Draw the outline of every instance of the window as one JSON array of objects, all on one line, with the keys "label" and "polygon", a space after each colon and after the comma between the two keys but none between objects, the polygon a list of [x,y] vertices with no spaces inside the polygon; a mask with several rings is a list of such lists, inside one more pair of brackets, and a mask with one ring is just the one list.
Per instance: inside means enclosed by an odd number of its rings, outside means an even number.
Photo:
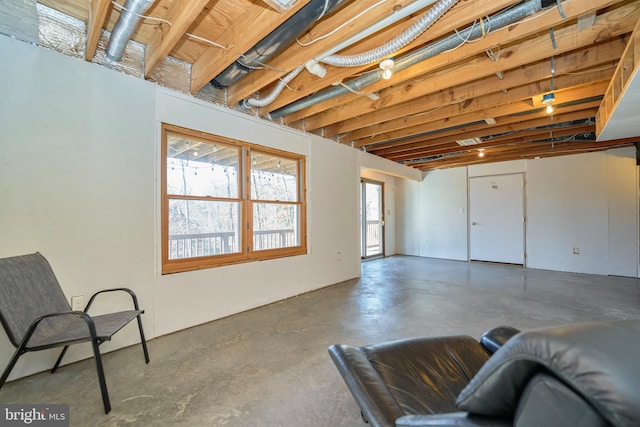
[{"label": "window", "polygon": [[164,124],[162,130],[162,270],[164,274],[255,260],[261,260],[306,253],[306,212],[304,178],[306,165],[302,156]]}]

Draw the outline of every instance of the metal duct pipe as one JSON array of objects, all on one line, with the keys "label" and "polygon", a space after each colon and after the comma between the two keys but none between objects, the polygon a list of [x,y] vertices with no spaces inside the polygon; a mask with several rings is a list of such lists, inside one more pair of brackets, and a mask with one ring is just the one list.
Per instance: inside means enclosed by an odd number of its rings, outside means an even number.
[{"label": "metal duct pipe", "polygon": [[354,55],[333,55],[323,58],[320,62],[339,67],[353,67],[365,65],[378,61],[389,55],[393,54],[411,42],[425,31],[455,4],[459,1],[457,0],[442,0],[437,3],[415,23],[398,36],[383,45],[366,52]]},{"label": "metal duct pipe", "polygon": [[[349,46],[378,31],[434,3],[437,0],[417,0],[391,15],[390,15],[340,43],[316,58],[308,61],[304,64],[308,71],[323,78],[326,70],[319,66],[318,62]],[[240,103],[243,108],[249,108],[252,106],[257,106],[264,107],[274,101],[286,85],[279,85],[266,97],[262,100],[246,100]],[[295,75],[288,74],[282,79],[288,82],[298,75],[300,71],[295,71]],[[268,103],[263,100],[270,99]],[[211,81],[215,85],[215,81]]]},{"label": "metal duct pipe", "polygon": [[[333,87],[292,103],[268,114],[271,119],[277,119],[309,107],[316,104],[353,91],[357,91],[382,79],[382,70],[377,69],[345,83],[349,89],[339,86]],[[482,26],[476,24],[468,27],[463,30],[445,37],[413,52],[395,59],[394,72],[403,70],[420,62],[458,46],[465,41],[482,36]],[[483,26],[492,30],[504,27],[541,10],[542,6],[540,0],[527,0],[519,4],[492,16],[483,19]]]},{"label": "metal duct pipe", "polygon": [[215,77],[211,82],[215,87],[222,88],[235,83],[256,67],[260,67],[291,44],[298,37],[306,31],[319,19],[331,13],[344,4],[353,0],[311,0],[311,1],[254,46],[240,58]]},{"label": "metal duct pipe", "polygon": [[144,15],[156,0],[127,0],[111,33],[106,50],[107,57],[112,60],[117,61],[121,59],[126,46],[141,19],[140,15]]}]

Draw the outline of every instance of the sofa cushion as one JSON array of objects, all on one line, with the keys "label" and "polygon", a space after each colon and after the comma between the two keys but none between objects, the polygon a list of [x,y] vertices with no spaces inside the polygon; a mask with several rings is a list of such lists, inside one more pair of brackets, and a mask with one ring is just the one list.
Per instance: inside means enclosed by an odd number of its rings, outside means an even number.
[{"label": "sofa cushion", "polygon": [[455,402],[457,396],[488,359],[488,352],[474,339],[468,336],[452,336],[446,337],[408,339],[360,348],[404,414],[434,414],[456,411]]},{"label": "sofa cushion", "polygon": [[637,389],[640,382],[640,364],[637,360],[640,349],[640,320],[574,324],[557,327],[535,329],[518,334],[498,350],[458,396],[457,405],[459,409],[485,415],[509,417],[514,415],[518,402],[527,383],[534,375],[543,370],[556,377],[578,393],[610,423],[616,426],[636,426],[640,417],[640,394]]}]

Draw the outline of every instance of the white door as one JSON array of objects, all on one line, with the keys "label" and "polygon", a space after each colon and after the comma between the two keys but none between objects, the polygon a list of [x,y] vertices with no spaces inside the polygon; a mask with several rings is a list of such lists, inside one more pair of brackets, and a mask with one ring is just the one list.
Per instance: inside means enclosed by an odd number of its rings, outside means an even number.
[{"label": "white door", "polygon": [[525,259],[524,250],[525,226],[524,203],[524,173],[481,177],[473,177],[469,179],[470,197],[469,207],[470,233],[470,260],[519,264],[524,264]]}]

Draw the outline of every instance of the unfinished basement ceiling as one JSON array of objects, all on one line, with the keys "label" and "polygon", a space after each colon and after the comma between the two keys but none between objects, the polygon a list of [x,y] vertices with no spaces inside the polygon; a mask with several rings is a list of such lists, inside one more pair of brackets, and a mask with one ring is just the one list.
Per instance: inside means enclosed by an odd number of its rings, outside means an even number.
[{"label": "unfinished basement ceiling", "polygon": [[[640,0],[491,1],[469,0],[410,1],[406,0],[297,0],[289,10],[277,10],[274,1],[250,0],[155,0],[143,14],[163,20],[144,19],[136,25],[122,61],[138,62],[140,77],[237,109],[248,108],[247,113],[330,138],[336,141],[421,170],[428,170],[507,160],[573,154],[631,145],[639,140],[640,128],[628,119],[609,141],[596,140],[596,114],[640,17]],[[125,0],[40,0],[39,12],[47,8],[83,23],[81,53],[86,60],[117,68],[119,62],[108,59],[104,52]],[[328,54],[355,55],[375,49],[364,65],[349,57],[349,67],[334,66]],[[61,50],[47,33],[41,17],[40,21],[40,43]],[[633,103],[620,102],[619,116],[637,118]],[[390,79],[384,79],[379,63],[393,57]],[[404,12],[409,14],[381,29],[374,26]],[[394,42],[409,28],[414,28],[409,41]],[[141,55],[127,54],[134,44],[140,46]],[[365,35],[361,40],[345,43],[359,33]],[[639,89],[621,88],[637,97]],[[550,114],[544,110],[549,102],[555,110]],[[637,68],[633,60],[623,68]]]}]

